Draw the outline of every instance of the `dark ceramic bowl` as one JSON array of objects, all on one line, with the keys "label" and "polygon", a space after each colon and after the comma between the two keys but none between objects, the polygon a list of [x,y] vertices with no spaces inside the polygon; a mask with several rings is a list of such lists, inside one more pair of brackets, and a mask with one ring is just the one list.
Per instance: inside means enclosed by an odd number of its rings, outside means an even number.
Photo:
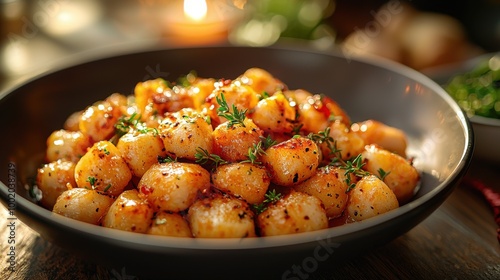
[{"label": "dark ceramic bowl", "polygon": [[[0,117],[3,131],[0,164],[4,169],[0,174],[0,193],[4,206],[13,210],[16,216],[46,239],[83,258],[118,269],[125,268],[129,275],[162,276],[169,279],[179,276],[233,275],[238,278],[250,274],[283,277],[296,277],[291,266],[321,268],[328,261],[344,259],[361,254],[396,238],[414,227],[437,209],[459,183],[468,168],[473,150],[473,134],[467,118],[456,104],[440,86],[422,74],[400,65],[384,60],[356,59],[333,52],[326,53],[287,46],[260,48],[221,46],[217,47],[178,49],[151,49],[138,52],[122,52],[114,56],[72,61],[69,65],[40,75],[2,93],[0,103]],[[409,138],[408,155],[415,158],[414,164],[422,174],[421,187],[413,200],[397,209],[365,221],[313,232],[284,236],[247,239],[191,239],[143,235],[94,226],[56,215],[32,202],[24,186],[27,177],[34,174],[39,156],[44,152],[46,139],[52,131],[60,128],[68,115],[114,92],[130,94],[138,81],[159,77],[172,80],[195,69],[200,76],[234,78],[250,67],[264,68],[294,89],[303,88],[315,93],[324,93],[336,100],[349,114],[353,121],[376,119],[404,130]]]}]

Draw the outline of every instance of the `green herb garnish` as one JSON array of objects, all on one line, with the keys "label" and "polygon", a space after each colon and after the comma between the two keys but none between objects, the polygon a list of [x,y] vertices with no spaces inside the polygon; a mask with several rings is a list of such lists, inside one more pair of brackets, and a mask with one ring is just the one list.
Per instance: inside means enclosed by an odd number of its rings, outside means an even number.
[{"label": "green herb garnish", "polygon": [[195,155],[196,163],[203,164],[205,164],[209,162],[214,162],[215,166],[216,167],[221,164],[227,164],[228,162],[223,159],[218,155],[209,153],[207,150],[200,147],[197,147]]},{"label": "green herb garnish", "polygon": [[247,153],[248,160],[241,161],[244,162],[249,162],[253,164],[261,164],[261,162],[259,161],[257,161],[260,156],[265,154],[265,152],[262,147],[263,146],[263,142],[261,141],[256,144],[255,144],[250,148],[248,150],[248,155]]},{"label": "green herb garnish", "polygon": [[86,181],[87,183],[88,181],[91,187],[91,189],[95,189],[96,187],[95,185],[97,181],[97,178],[89,176]]},{"label": "green herb garnish", "polygon": [[276,190],[274,189],[270,191],[269,191],[265,194],[265,198],[263,202],[259,204],[254,204],[252,205],[257,215],[263,212],[267,209],[268,205],[271,204],[278,202],[281,199],[282,195],[281,193],[276,192]]},{"label": "green herb garnish", "polygon": [[228,121],[228,127],[231,127],[237,124],[241,125],[241,126],[245,127],[244,122],[246,115],[247,110],[240,110],[233,104],[230,109],[229,106],[227,102],[223,93],[221,93],[220,98],[217,95],[216,100],[219,105],[219,107],[217,111],[218,116],[225,117]]},{"label": "green herb garnish", "polygon": [[278,143],[274,140],[268,135],[267,137],[263,137],[263,136],[260,137],[262,144],[263,149],[267,149],[277,144]]},{"label": "green herb garnish", "polygon": [[127,116],[123,116],[119,119],[115,125],[116,133],[118,137],[118,138],[124,135],[133,127],[137,126],[138,123],[140,123],[141,116],[136,113],[134,113],[128,117]]},{"label": "green herb garnish", "polygon": [[366,176],[371,175],[371,173],[362,169],[364,165],[361,154],[357,155],[352,161],[346,161],[345,164],[340,166],[341,169],[345,170],[344,175],[346,178],[345,177],[345,181],[348,186],[346,192],[348,192],[353,189],[356,185],[356,183],[351,181],[351,175],[353,175],[357,177],[362,177]]},{"label": "green herb garnish", "polygon": [[[373,174],[361,168],[366,164],[363,161],[361,154],[357,155],[354,159],[345,161],[342,159],[341,150],[337,148],[336,142],[330,135],[330,129],[329,127],[322,131],[315,134],[311,133],[307,137],[313,141],[319,144],[326,143],[330,152],[332,156],[329,166],[337,166],[346,171],[344,172],[345,178],[345,182],[348,187],[346,191],[347,193],[355,187],[356,183],[351,180],[351,175],[358,177],[362,177]],[[390,173],[380,168],[378,171],[378,177],[382,180]]]},{"label": "green herb garnish", "polygon": [[379,178],[382,180],[384,180],[386,176],[387,176],[391,173],[389,172],[391,171],[387,172],[381,168],[378,169]]},{"label": "green herb garnish", "polygon": [[264,91],[263,91],[259,98],[259,100],[262,100],[270,97],[270,94],[268,92]]},{"label": "green herb garnish", "polygon": [[157,156],[157,159],[158,163],[166,163],[177,162],[177,158],[175,158],[175,159],[169,156],[164,156],[166,157],[161,156]]},{"label": "green herb garnish", "polygon": [[107,192],[111,187],[111,184],[109,184],[104,188],[103,192]]},{"label": "green herb garnish", "polygon": [[248,160],[241,161],[244,162],[249,162],[253,164],[262,164],[262,162],[258,161],[259,157],[266,154],[265,150],[278,143],[274,140],[268,135],[267,137],[263,137],[263,136],[260,137],[261,141],[249,148],[247,156]]}]

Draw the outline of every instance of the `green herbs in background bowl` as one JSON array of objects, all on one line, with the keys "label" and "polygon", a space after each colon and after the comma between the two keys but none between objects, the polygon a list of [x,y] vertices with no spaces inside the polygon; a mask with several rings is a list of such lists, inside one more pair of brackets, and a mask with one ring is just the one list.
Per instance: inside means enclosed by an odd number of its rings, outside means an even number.
[{"label": "green herbs in background bowl", "polygon": [[497,54],[488,59],[483,59],[470,71],[454,76],[445,86],[446,91],[454,98],[462,109],[466,112],[468,116],[480,116],[490,118],[500,119],[500,54]]},{"label": "green herbs in background bowl", "polygon": [[487,161],[496,164],[500,164],[500,145],[498,145],[500,138],[500,52],[484,54],[459,64],[450,65],[440,71],[436,71],[429,76],[435,81],[441,85],[466,113],[472,126],[474,135],[474,158]]}]

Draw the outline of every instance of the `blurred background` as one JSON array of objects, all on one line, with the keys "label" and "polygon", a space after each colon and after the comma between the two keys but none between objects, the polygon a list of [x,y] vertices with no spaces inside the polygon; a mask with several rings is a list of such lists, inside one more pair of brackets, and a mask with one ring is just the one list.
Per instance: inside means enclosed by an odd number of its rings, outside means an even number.
[{"label": "blurred background", "polygon": [[280,43],[301,44],[308,47],[324,50],[340,50],[346,55],[371,55],[380,56],[399,62],[424,73],[428,73],[478,55],[482,53],[500,51],[500,0],[450,1],[416,0],[412,1],[394,0],[389,1],[375,0],[350,1],[346,0],[104,0],[0,0],[0,90],[60,64],[73,56],[93,52],[109,53],[122,48],[140,48],[157,45],[168,47],[228,44],[259,47]]}]

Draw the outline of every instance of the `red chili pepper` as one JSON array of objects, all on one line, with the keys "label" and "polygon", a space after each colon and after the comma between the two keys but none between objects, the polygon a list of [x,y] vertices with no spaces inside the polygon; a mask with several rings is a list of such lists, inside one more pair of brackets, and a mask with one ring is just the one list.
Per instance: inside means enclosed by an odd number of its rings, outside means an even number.
[{"label": "red chili pepper", "polygon": [[487,186],[482,182],[476,179],[466,177],[463,182],[470,187],[480,192],[489,204],[493,211],[495,221],[498,227],[497,230],[497,238],[500,244],[500,193],[495,192],[494,190]]}]

